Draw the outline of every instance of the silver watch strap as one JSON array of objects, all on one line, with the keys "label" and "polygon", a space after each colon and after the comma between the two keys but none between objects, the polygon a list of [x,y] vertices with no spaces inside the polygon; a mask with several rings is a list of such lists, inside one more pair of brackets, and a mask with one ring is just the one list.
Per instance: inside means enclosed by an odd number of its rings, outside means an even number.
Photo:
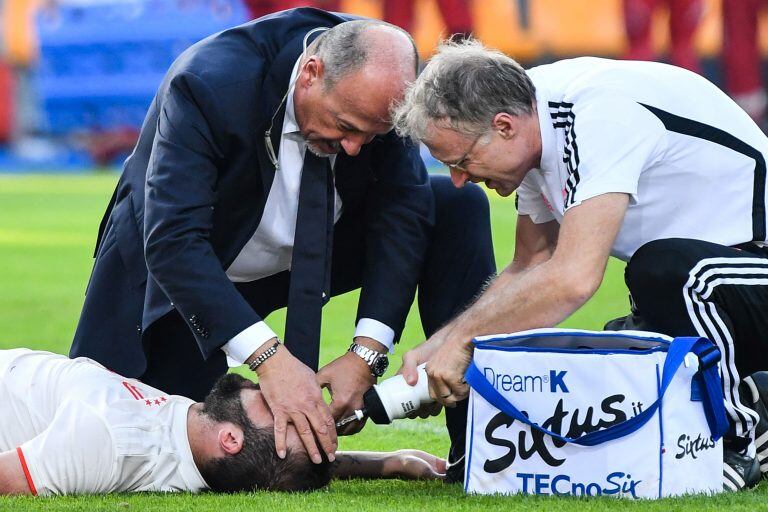
[{"label": "silver watch strap", "polygon": [[382,354],[374,350],[364,346],[358,344],[353,342],[350,346],[348,350],[349,352],[353,352],[362,358],[366,363],[370,367],[372,367],[377,358]]}]

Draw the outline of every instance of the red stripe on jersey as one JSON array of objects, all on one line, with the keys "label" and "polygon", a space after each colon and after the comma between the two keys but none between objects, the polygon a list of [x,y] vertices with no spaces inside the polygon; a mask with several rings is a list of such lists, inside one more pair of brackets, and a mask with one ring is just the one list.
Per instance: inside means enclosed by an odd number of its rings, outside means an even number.
[{"label": "red stripe on jersey", "polygon": [[21,447],[17,447],[16,450],[26,479],[30,490],[33,496],[37,496],[37,491],[30,473],[24,456]]},{"label": "red stripe on jersey", "polygon": [[143,395],[137,387],[133,385],[131,385],[131,388],[135,391],[139,398],[140,399],[144,399]]},{"label": "red stripe on jersey", "polygon": [[130,392],[134,399],[138,400],[142,399],[142,398],[136,389],[127,382],[123,381],[122,383],[126,389]]}]

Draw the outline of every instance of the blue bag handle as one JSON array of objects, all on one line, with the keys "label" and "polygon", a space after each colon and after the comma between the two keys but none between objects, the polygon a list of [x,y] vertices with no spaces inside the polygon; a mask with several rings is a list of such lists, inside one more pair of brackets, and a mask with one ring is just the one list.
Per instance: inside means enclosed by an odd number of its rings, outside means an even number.
[{"label": "blue bag handle", "polygon": [[465,381],[489,403],[512,418],[565,443],[571,443],[584,446],[592,446],[623,437],[638,430],[651,419],[659,407],[668,387],[687,354],[691,351],[700,358],[699,369],[694,378],[699,379],[703,390],[703,405],[706,419],[712,435],[715,440],[719,439],[727,430],[729,426],[725,411],[724,402],[717,364],[720,359],[720,352],[708,339],[696,337],[680,337],[674,339],[669,347],[663,368],[659,398],[649,407],[637,415],[623,422],[602,430],[595,431],[576,438],[566,437],[544,428],[532,421],[505,398],[492,386],[472,360],[465,374]]}]

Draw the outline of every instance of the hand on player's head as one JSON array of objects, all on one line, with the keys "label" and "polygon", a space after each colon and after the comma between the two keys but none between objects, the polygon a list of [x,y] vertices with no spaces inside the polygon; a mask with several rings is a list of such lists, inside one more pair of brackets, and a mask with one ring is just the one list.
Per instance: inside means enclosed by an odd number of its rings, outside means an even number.
[{"label": "hand on player's head", "polygon": [[228,422],[237,426],[243,433],[242,447],[236,453],[208,460],[200,468],[203,477],[212,490],[223,492],[232,492],[256,490],[307,491],[324,487],[330,481],[330,463],[312,464],[295,429],[291,429],[288,436],[289,449],[284,460],[276,456],[272,416],[256,384],[236,374],[229,374],[220,379],[206,398],[201,412],[215,422]]}]

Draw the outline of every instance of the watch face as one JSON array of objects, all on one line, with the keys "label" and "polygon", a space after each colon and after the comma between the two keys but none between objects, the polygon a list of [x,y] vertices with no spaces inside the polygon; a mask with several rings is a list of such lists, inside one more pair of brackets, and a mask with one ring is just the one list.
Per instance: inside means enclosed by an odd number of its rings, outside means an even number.
[{"label": "watch face", "polygon": [[371,371],[374,376],[379,377],[383,375],[386,371],[388,367],[389,363],[388,356],[383,355],[378,357],[371,367]]}]

